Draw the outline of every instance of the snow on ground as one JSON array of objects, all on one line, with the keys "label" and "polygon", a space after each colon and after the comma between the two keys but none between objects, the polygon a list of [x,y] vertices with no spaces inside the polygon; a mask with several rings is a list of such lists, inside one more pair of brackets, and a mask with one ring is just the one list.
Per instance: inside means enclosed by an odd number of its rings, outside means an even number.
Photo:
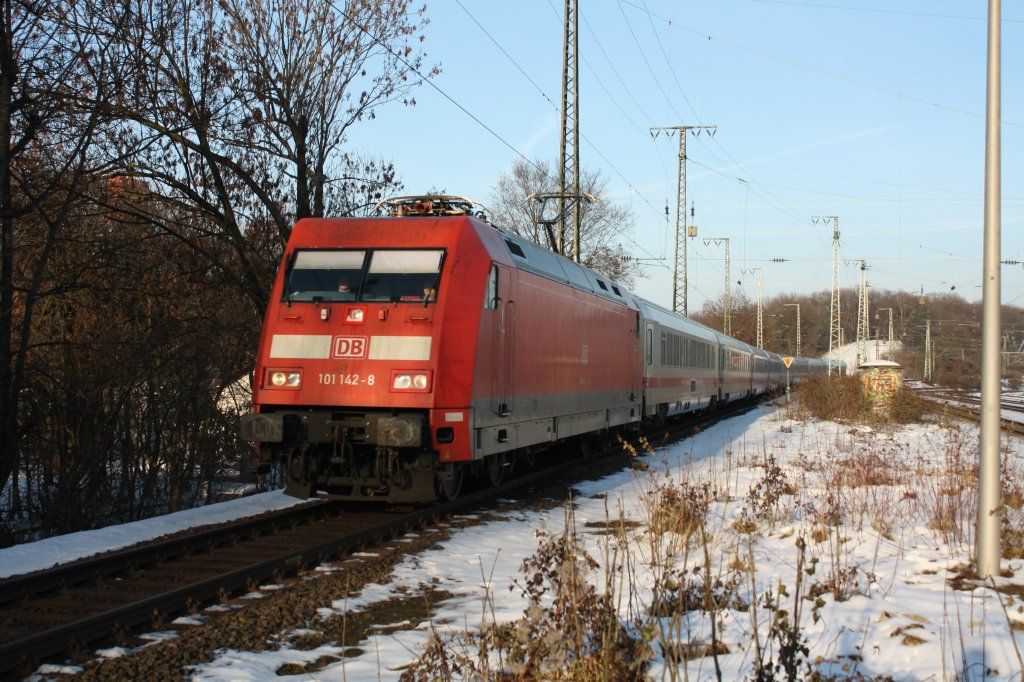
[{"label": "snow on ground", "polygon": [[[818,599],[801,600],[800,631],[815,669],[840,677],[889,675],[898,680],[1022,680],[1020,625],[1024,608],[1011,597],[987,588],[953,589],[947,581],[971,558],[975,497],[951,479],[977,457],[976,434],[969,426],[951,430],[937,425],[913,425],[879,433],[867,427],[787,420],[784,411],[765,405],[644,457],[647,471],[628,470],[577,486],[572,524],[589,554],[604,565],[615,537],[598,532],[606,521],[627,518],[640,524],[628,533],[630,548],[620,559],[631,567],[624,587],[635,595],[632,611],[625,599],[620,614],[624,621],[641,614],[658,632],[680,627],[685,639],[710,641],[709,619],[695,612],[674,623],[653,617],[636,603],[650,604],[652,588],[666,570],[699,567],[703,562],[702,547],[685,553],[686,542],[649,541],[650,499],[667,481],[696,485],[706,480],[719,492],[708,513],[714,576],[738,580],[737,593],[757,607],[721,610],[719,637],[731,650],[717,658],[723,680],[752,676],[755,639],[766,648],[772,613],[764,605],[765,593],[789,586],[781,607],[793,614],[798,572],[805,595],[813,588]],[[432,625],[444,636],[477,629],[481,623],[508,622],[522,618],[527,602],[515,586],[524,559],[535,553],[543,533],[557,534],[565,530],[568,512],[559,508],[508,512],[508,517],[459,530],[433,550],[410,557],[396,568],[391,581],[321,608],[322,615],[351,613],[395,596],[421,594],[426,584],[454,595],[437,606],[430,623],[404,629],[401,623],[380,624],[357,652],[334,646],[257,652],[222,650],[214,661],[197,666],[192,680],[206,682],[272,679],[285,663],[302,664],[328,656],[341,660],[302,677],[311,680],[396,680],[424,648]],[[242,505],[281,505],[286,497],[270,494],[218,505],[226,518]],[[690,680],[716,679],[714,660],[707,657],[688,661],[686,674]],[[659,649],[649,673],[650,679],[683,679],[682,669],[672,669]],[[122,529],[93,530],[88,552],[98,551],[107,532],[106,548],[122,543]],[[36,544],[0,551],[0,564],[7,570],[9,553],[20,552],[21,566],[30,566],[29,554],[53,551]],[[1007,469],[1018,475],[1022,468],[1020,443],[1013,439],[1004,448]],[[1024,567],[1019,559],[1002,561],[1015,577],[996,579],[1001,584],[1024,585]],[[769,477],[772,461],[781,465],[787,486],[778,497],[780,476]],[[760,509],[755,529],[743,528],[754,508]],[[605,584],[600,568],[590,578],[595,585]],[[203,522],[210,522],[211,506],[199,511]],[[178,529],[197,519],[173,523]]]},{"label": "snow on ground", "polygon": [[195,527],[221,523],[299,504],[304,501],[284,495],[282,491],[272,491],[238,499],[120,525],[57,536],[31,543],[0,549],[0,578],[38,571],[72,561]]}]

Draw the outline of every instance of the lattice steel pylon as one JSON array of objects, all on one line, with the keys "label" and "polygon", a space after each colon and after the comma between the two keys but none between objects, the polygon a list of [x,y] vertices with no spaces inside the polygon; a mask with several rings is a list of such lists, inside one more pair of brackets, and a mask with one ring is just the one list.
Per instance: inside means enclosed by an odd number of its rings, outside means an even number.
[{"label": "lattice steel pylon", "polygon": [[[672,311],[681,313],[684,317],[688,316],[687,291],[687,263],[688,263],[686,238],[689,232],[687,228],[685,212],[686,208],[686,162],[687,158],[686,147],[687,131],[694,130],[698,135],[701,130],[708,129],[713,136],[718,127],[713,125],[679,125],[681,126],[653,127],[649,130],[654,138],[662,131],[666,131],[669,136],[676,131],[679,135],[677,201],[674,258]],[[695,232],[689,236],[695,236]]]},{"label": "lattice steel pylon", "polygon": [[763,348],[763,313],[762,290],[762,273],[763,269],[760,267],[754,267],[741,270],[744,275],[750,272],[756,272],[757,276],[757,309],[756,332],[756,348]]},{"label": "lattice steel pylon", "polygon": [[[566,0],[563,65],[563,92],[560,155],[559,186],[562,197],[559,201],[559,218],[557,245],[558,252],[563,255],[570,255],[566,248],[566,232],[572,230],[572,259],[580,263],[580,225],[581,221],[579,197],[580,193],[579,137],[578,48],[578,5],[576,0]],[[578,197],[570,200],[570,206],[565,206],[566,196]]]},{"label": "lattice steel pylon", "polygon": [[812,222],[816,223],[820,220],[827,224],[832,221],[833,227],[833,244],[832,253],[833,259],[832,282],[832,291],[830,313],[830,330],[828,360],[829,364],[828,371],[829,376],[839,371],[839,349],[842,344],[841,337],[841,309],[839,283],[840,250],[839,239],[839,216],[816,216],[812,218]]},{"label": "lattice steel pylon", "polygon": [[858,298],[858,312],[856,332],[856,364],[855,371],[861,363],[867,360],[867,342],[870,328],[866,272],[867,267],[865,260],[853,260],[848,262],[859,264],[861,274]]},{"label": "lattice steel pylon", "polygon": [[730,239],[723,237],[712,237],[704,239],[705,246],[713,241],[717,244],[724,243],[724,293],[723,316],[723,332],[727,335],[731,335],[731,292],[730,269]]}]

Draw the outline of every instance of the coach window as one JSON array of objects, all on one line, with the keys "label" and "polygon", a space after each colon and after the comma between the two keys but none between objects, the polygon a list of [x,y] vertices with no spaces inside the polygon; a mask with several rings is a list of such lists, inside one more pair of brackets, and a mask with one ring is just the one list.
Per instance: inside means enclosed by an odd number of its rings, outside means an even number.
[{"label": "coach window", "polygon": [[362,291],[362,301],[422,302],[433,299],[437,294],[444,254],[443,250],[425,250],[376,250],[371,255],[370,262]]},{"label": "coach window", "polygon": [[496,309],[498,306],[498,269],[496,265],[492,265],[488,277],[484,303],[484,309]]},{"label": "coach window", "polygon": [[653,364],[653,329],[649,326],[646,331],[647,331],[646,348],[646,362],[649,367]]},{"label": "coach window", "polygon": [[297,250],[294,254],[288,270],[284,291],[285,301],[314,301],[329,302],[347,300],[355,300],[358,295],[362,270],[366,255],[366,251],[318,250]]}]

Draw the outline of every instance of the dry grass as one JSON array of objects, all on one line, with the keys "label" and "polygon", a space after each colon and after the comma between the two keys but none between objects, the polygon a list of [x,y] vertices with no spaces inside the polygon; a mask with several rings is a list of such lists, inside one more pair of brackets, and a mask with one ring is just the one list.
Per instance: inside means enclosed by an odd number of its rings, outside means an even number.
[{"label": "dry grass", "polygon": [[[952,428],[914,452],[895,435],[884,431],[872,413],[839,406],[861,388],[856,382],[819,382],[801,388],[801,404],[785,413],[789,419],[821,412],[846,421],[802,440],[788,463],[763,447],[742,446],[699,474],[688,460],[675,472],[652,470],[645,461],[654,450],[648,442],[622,444],[637,463],[641,510],[608,514],[608,521],[588,524],[602,545],[602,561],[595,561],[581,546],[567,509],[567,533],[544,537],[535,555],[523,563],[523,579],[517,583],[530,604],[519,621],[485,626],[456,640],[434,639],[421,660],[403,679],[560,680],[644,679],[651,658],[661,656],[668,680],[685,679],[687,661],[721,677],[718,658],[743,649],[750,679],[823,679],[809,653],[808,629],[825,605],[866,593],[896,576],[881,576],[863,558],[863,542],[901,544],[907,528],[927,529],[954,554],[969,552],[976,506],[976,439]],[[1024,470],[1004,456],[1004,556],[1024,557]],[[758,565],[756,548],[768,537],[795,543],[797,558],[788,579],[767,578]],[[891,634],[906,646],[921,645],[920,627],[909,623]],[[892,421],[920,418],[919,406],[904,395]],[[723,636],[739,613],[750,621],[742,641]],[[869,679],[853,668],[846,679]],[[647,575],[646,588],[634,581],[636,575]],[[787,422],[780,430],[798,428]]]}]

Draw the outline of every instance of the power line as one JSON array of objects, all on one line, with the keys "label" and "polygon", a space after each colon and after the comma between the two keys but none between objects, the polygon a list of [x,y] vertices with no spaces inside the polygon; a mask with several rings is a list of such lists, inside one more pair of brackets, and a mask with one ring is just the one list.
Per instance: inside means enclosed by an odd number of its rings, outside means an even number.
[{"label": "power line", "polygon": [[[945,19],[975,21],[986,21],[986,17],[941,14],[900,10],[855,7],[803,2],[797,2],[793,0],[750,0],[754,2],[805,7],[866,13],[876,13]],[[1024,20],[1002,19],[1003,23],[1022,23]]]},{"label": "power line", "polygon": [[633,29],[625,13],[622,9],[620,1],[617,5],[633,40],[646,66],[656,85],[677,118],[683,118],[675,108],[674,104],[662,87],[660,81],[657,77]]},{"label": "power line", "polygon": [[[675,21],[650,12],[646,9],[628,0],[619,0],[620,4],[627,4],[664,22],[670,27],[689,32],[704,39],[717,42],[723,45],[826,77],[855,85],[877,92],[932,107],[939,108],[976,118],[984,118],[983,114],[928,100],[892,90],[866,82],[831,72],[786,58],[781,57],[736,43],[706,34]],[[1004,125],[1020,128],[1024,128],[1024,124],[1013,122],[1004,119],[1000,122]]]},{"label": "power line", "polygon": [[[495,131],[439,86],[428,79],[407,60],[393,49],[367,28],[353,19],[344,9],[336,8],[338,12],[377,43],[392,56],[404,64],[407,68],[461,111],[524,161],[547,177],[545,170],[528,158],[512,144]],[[640,193],[617,168],[593,144],[586,136],[581,134],[583,138],[612,168],[627,184],[652,210],[656,210],[650,200],[643,197]],[[620,233],[619,236],[632,244],[642,252],[653,258],[654,256],[644,247],[627,235]],[[550,102],[549,98],[541,91],[542,95]]]},{"label": "power line", "polygon": [[554,109],[558,109],[557,105],[551,100],[543,90],[505,49],[462,3],[461,0],[456,0],[457,4],[465,13],[502,53],[513,65]]}]

